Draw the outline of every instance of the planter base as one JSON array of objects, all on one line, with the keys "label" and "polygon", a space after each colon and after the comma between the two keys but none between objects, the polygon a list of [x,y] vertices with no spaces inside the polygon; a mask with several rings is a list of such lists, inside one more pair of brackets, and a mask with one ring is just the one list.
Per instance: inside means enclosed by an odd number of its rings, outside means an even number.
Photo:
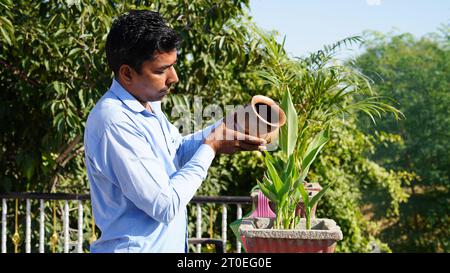
[{"label": "planter base", "polygon": [[242,221],[239,231],[246,251],[250,253],[332,253],[334,252],[337,241],[342,240],[342,233],[339,226],[331,219],[312,219],[312,226],[311,230],[305,230],[305,219],[301,219],[297,229],[290,230],[272,229],[273,223],[273,219],[269,218],[247,218]]},{"label": "planter base", "polygon": [[288,239],[279,239],[257,238],[251,238],[247,239],[243,236],[242,240],[244,243],[244,247],[248,253],[333,253],[335,249],[336,245],[336,240],[310,240]]}]

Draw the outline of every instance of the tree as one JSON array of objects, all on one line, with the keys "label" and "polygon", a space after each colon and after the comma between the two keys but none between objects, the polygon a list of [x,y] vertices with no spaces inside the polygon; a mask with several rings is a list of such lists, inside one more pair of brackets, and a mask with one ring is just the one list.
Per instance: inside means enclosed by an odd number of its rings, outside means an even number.
[{"label": "tree", "polygon": [[[260,50],[250,37],[242,21],[248,20],[245,11],[249,0],[205,1],[185,1],[181,0],[159,1],[90,1],[85,0],[63,1],[24,1],[0,0],[0,87],[5,91],[0,94],[1,147],[0,152],[0,192],[20,191],[84,193],[89,191],[85,169],[82,141],[85,121],[89,112],[111,83],[112,72],[108,70],[104,48],[106,37],[113,18],[133,8],[157,10],[182,36],[182,44],[179,50],[177,69],[180,81],[173,93],[186,95],[190,102],[194,95],[202,96],[204,104],[214,101],[230,102],[245,101],[257,90],[247,67],[261,60]],[[199,193],[217,195],[227,184],[221,178],[225,172],[223,167],[211,168],[209,179]],[[216,165],[233,164],[230,157],[216,160]],[[165,109],[169,117],[173,101],[167,100]]]},{"label": "tree", "polygon": [[[369,205],[364,197],[369,186],[378,191],[386,193],[380,201],[385,203],[383,214],[398,215],[399,204],[406,201],[408,196],[401,187],[402,183],[407,183],[412,175],[402,170],[393,171],[382,167],[367,158],[367,154],[371,153],[371,147],[379,140],[365,134],[356,127],[357,111],[364,113],[372,120],[380,118],[385,111],[400,119],[402,115],[387,98],[379,96],[371,87],[369,79],[355,68],[338,60],[335,56],[339,50],[349,44],[361,42],[360,37],[349,37],[308,55],[292,59],[286,55],[283,45],[276,42],[274,36],[261,34],[267,57],[256,71],[270,88],[266,91],[268,95],[280,101],[287,89],[292,93],[293,106],[297,112],[299,120],[298,135],[299,143],[296,149],[306,149],[309,140],[319,132],[331,126],[331,139],[319,156],[320,160],[312,165],[307,180],[311,182],[319,182],[324,188],[331,184],[334,184],[320,202],[317,213],[318,217],[325,217],[335,219],[342,229],[345,238],[337,246],[337,252],[370,252],[374,246],[384,251],[390,251],[389,247],[379,239],[376,224],[366,219],[364,207]],[[274,154],[283,157],[283,151]]]},{"label": "tree", "polygon": [[121,1],[38,1],[33,2],[4,0],[0,4],[1,46],[0,60],[1,64],[0,87],[9,92],[2,92],[0,113],[2,144],[0,155],[0,167],[1,191],[58,191],[73,192],[86,191],[88,187],[84,166],[82,141],[85,121],[89,112],[111,83],[112,74],[107,68],[104,47],[106,37],[113,18],[124,12],[133,8],[158,10],[180,34],[183,40],[179,53],[178,69],[180,81],[173,94],[198,95],[203,96],[205,104],[218,98],[225,102],[246,99],[251,96],[247,90],[252,90],[253,83],[246,73],[246,67],[260,58],[255,44],[248,38],[246,28],[239,22],[245,19],[244,8],[249,5],[247,0],[223,1],[177,1],[137,1],[125,3]]},{"label": "tree", "polygon": [[450,223],[449,208],[450,157],[448,152],[450,148],[450,73],[449,26],[443,26],[440,33],[436,33],[417,39],[410,34],[389,34],[371,33],[365,46],[367,51],[357,58],[355,63],[363,73],[373,79],[373,88],[382,95],[389,96],[399,102],[399,108],[407,118],[398,122],[388,119],[379,122],[375,128],[369,128],[362,122],[360,126],[365,132],[377,134],[381,139],[385,136],[384,132],[397,136],[399,141],[381,143],[376,145],[376,153],[371,157],[382,166],[398,170],[403,169],[417,174],[409,185],[404,185],[411,196],[408,202],[400,206],[400,218],[391,219],[381,236],[395,251],[446,252],[450,250],[449,241],[450,235],[448,227]]}]

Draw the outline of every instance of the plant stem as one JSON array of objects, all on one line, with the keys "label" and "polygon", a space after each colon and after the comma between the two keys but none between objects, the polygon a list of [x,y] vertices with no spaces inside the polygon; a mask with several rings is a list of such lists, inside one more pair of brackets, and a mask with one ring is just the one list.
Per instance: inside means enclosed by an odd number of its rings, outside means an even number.
[{"label": "plant stem", "polygon": [[305,207],[306,224],[306,229],[309,230],[311,229],[311,222],[310,213],[310,209],[309,207]]}]

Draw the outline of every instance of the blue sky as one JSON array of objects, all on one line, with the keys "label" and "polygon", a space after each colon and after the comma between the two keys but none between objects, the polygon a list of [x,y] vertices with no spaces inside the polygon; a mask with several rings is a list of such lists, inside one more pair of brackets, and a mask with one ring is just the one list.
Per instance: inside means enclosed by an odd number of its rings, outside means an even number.
[{"label": "blue sky", "polygon": [[[365,30],[374,30],[384,32],[393,32],[398,33],[409,32],[418,37],[430,32],[436,31],[440,24],[450,24],[450,0],[444,0],[277,0],[250,0],[250,14],[257,25],[267,30],[275,29],[279,31],[281,37],[286,35],[286,42],[285,47],[290,54],[296,56],[301,56],[307,53],[321,49],[323,45],[332,43],[343,38],[360,34]],[[356,53],[346,52],[351,55]]]}]

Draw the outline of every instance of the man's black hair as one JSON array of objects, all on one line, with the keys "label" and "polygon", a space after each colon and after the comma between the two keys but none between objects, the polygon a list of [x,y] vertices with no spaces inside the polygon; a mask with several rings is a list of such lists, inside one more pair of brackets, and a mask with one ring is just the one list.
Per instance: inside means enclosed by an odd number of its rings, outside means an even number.
[{"label": "man's black hair", "polygon": [[126,64],[141,74],[142,63],[147,60],[152,60],[155,52],[169,52],[176,49],[180,42],[179,38],[175,31],[169,27],[159,13],[146,10],[134,10],[118,17],[113,23],[110,31],[107,37],[106,46],[106,55],[108,64],[111,70],[117,75],[121,65]]}]

